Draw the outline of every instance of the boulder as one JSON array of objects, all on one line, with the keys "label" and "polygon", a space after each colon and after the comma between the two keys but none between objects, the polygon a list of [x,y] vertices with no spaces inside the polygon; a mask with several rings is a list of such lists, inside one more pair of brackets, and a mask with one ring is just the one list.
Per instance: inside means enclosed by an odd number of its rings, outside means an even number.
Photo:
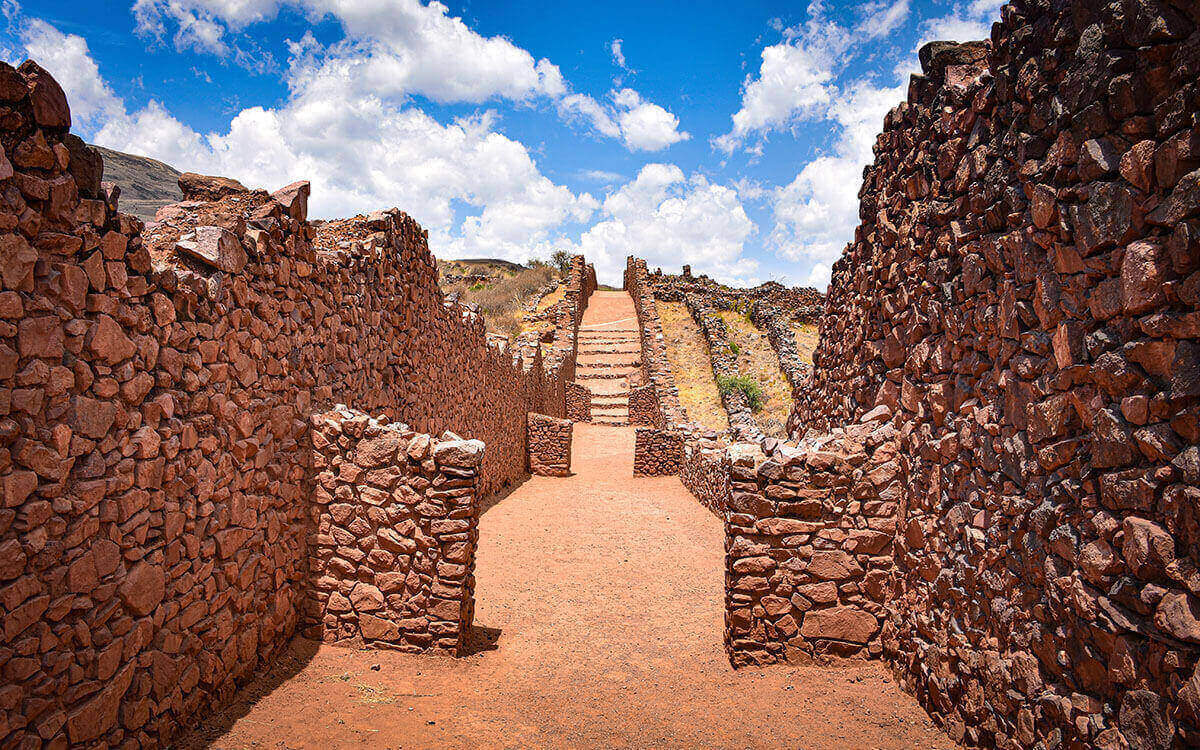
[{"label": "boulder", "polygon": [[848,606],[839,606],[826,609],[814,610],[805,613],[800,632],[805,638],[812,639],[820,638],[846,641],[867,644],[878,629],[878,621],[875,616],[863,610]]},{"label": "boulder", "polygon": [[248,261],[248,257],[237,236],[226,228],[212,226],[199,226],[194,231],[183,236],[176,244],[176,250],[181,253],[220,270],[230,273],[240,272]]},{"label": "boulder", "polygon": [[178,184],[186,200],[214,201],[226,196],[236,194],[249,192],[247,188],[237,181],[226,177],[202,175],[197,173],[187,172],[180,175],[178,179]]}]

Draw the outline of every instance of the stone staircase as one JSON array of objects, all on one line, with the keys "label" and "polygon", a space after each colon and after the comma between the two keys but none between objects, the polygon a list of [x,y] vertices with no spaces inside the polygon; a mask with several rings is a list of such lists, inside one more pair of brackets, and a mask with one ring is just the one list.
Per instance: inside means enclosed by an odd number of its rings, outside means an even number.
[{"label": "stone staircase", "polygon": [[[588,389],[592,394],[591,422],[598,424],[625,425],[629,423],[628,404],[631,378],[641,367],[641,349],[635,312],[628,294],[621,292],[596,292],[591,299],[578,335],[578,347],[576,365],[576,383]],[[597,322],[597,318],[608,319],[608,322]]]}]

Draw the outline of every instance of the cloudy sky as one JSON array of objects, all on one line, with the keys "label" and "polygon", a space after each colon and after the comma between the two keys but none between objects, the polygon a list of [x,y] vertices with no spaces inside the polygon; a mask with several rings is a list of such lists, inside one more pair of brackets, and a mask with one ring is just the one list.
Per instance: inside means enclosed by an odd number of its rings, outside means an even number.
[{"label": "cloudy sky", "polygon": [[931,39],[985,39],[999,13],[1000,0],[876,0],[872,2],[624,2],[433,2],[393,0],[0,0],[0,56],[14,63],[31,56],[54,74],[69,95],[75,131],[96,144],[160,159],[179,169],[236,177],[250,187],[274,188],[302,178],[313,182],[310,216],[328,219],[395,204],[429,228],[432,250],[440,257],[501,257],[522,262],[561,249],[585,253],[607,283],[618,283],[628,253],[670,270],[686,263],[725,282],[754,283],[770,279],[825,288],[830,265],[853,235],[861,173],[886,111],[903,99],[920,44]]}]

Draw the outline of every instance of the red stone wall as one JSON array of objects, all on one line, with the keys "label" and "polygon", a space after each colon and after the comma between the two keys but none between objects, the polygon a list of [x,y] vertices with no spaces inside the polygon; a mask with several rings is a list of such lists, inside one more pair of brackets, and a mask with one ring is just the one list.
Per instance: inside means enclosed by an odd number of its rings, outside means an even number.
[{"label": "red stone wall", "polygon": [[315,640],[418,652],[434,650],[458,654],[472,622],[475,555],[478,538],[478,470],[485,448],[478,440],[439,439],[341,407],[311,418],[314,480],[309,557],[311,583],[303,604],[302,633]]},{"label": "red stone wall", "polygon": [[573,423],[570,419],[561,419],[530,412],[528,416],[529,450],[528,457],[530,472],[535,475],[564,477],[570,475]]},{"label": "red stone wall", "polygon": [[682,433],[674,430],[660,429],[648,427],[636,427],[635,432],[634,476],[658,476],[679,474],[682,466],[684,439]]},{"label": "red stone wall", "polygon": [[661,428],[665,427],[665,421],[659,404],[656,387],[651,383],[633,387],[629,391],[628,405],[629,423],[636,425],[647,425]]},{"label": "red stone wall", "polygon": [[891,406],[899,435],[903,492],[895,554],[898,581],[884,633],[885,648],[905,684],[955,736],[970,744],[1006,746],[1184,747],[1200,745],[1200,453],[1200,123],[1200,9],[1192,2],[1071,2],[1013,2],[1004,8],[988,49],[955,47],[923,49],[924,76],[912,80],[908,101],[888,114],[862,187],[861,227],[833,273],[811,388],[796,412],[800,427],[824,429],[854,420],[877,404]]},{"label": "red stone wall", "polygon": [[797,446],[786,446],[767,459],[747,445],[731,447],[730,497],[726,514],[726,647],[734,666],[826,656],[878,656],[881,652],[880,627],[891,592],[893,575],[892,548],[901,489],[895,429],[890,422],[873,420]]},{"label": "red stone wall", "polygon": [[684,486],[707,508],[717,516],[723,518],[728,510],[730,499],[730,482],[731,466],[726,447],[706,447],[702,441],[693,440],[685,443],[680,478]]},{"label": "red stone wall", "polygon": [[[6,679],[0,707],[0,744],[166,743],[197,711],[226,699],[295,632],[307,577],[307,492],[312,476],[307,417],[336,400],[435,435],[448,428],[488,443],[478,479],[481,494],[525,475],[525,413],[563,414],[563,383],[573,378],[574,330],[559,331],[548,363],[524,363],[486,341],[483,322],[442,299],[424,231],[398,210],[315,227],[305,222],[306,184],[276,193],[236,190],[167,210],[164,223],[143,235],[141,222],[116,213],[113,196],[102,193],[93,154],[68,132],[71,117],[62,91],[46,72],[29,62],[19,70],[0,64],[3,158],[0,163],[0,538],[0,668]],[[581,305],[592,283],[580,259],[574,270]]]},{"label": "red stone wall", "polygon": [[686,414],[679,400],[677,387],[671,372],[661,326],[654,300],[653,291],[647,280],[646,264],[644,260],[629,256],[627,260],[627,266],[624,276],[624,288],[631,296],[637,313],[642,351],[642,359],[647,382],[655,388],[660,418],[652,422],[657,425],[683,425],[687,420]]},{"label": "red stone wall", "polygon": [[578,422],[591,422],[591,401],[592,395],[589,389],[574,382],[569,382],[565,384],[566,418]]}]

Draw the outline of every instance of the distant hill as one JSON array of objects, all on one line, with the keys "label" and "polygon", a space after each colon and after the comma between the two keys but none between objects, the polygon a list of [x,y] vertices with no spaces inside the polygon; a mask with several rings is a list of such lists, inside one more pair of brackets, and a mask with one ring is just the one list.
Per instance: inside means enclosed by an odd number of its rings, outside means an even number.
[{"label": "distant hill", "polygon": [[179,171],[164,163],[145,157],[128,154],[93,145],[92,147],[101,154],[104,164],[104,181],[118,184],[122,190],[118,206],[122,212],[134,215],[146,221],[152,220],[159,207],[183,200],[183,195],[178,186]]}]

